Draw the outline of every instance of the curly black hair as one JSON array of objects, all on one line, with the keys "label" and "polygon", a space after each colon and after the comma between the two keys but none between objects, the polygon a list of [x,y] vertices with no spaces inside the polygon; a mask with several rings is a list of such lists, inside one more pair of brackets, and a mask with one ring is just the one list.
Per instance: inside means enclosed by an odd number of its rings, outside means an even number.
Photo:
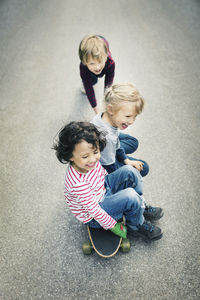
[{"label": "curly black hair", "polygon": [[56,155],[58,159],[61,163],[65,164],[69,162],[75,147],[75,145],[79,143],[84,140],[90,144],[92,144],[94,148],[100,147],[99,148],[101,152],[104,149],[106,144],[106,140],[105,135],[101,132],[99,132],[97,128],[92,123],[86,122],[77,122],[73,121],[66,125],[62,128],[61,129],[58,134],[58,141],[53,145],[53,149],[56,150]]}]

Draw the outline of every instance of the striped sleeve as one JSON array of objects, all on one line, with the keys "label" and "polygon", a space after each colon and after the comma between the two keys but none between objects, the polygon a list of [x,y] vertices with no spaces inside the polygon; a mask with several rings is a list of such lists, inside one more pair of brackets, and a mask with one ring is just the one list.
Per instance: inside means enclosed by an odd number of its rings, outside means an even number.
[{"label": "striped sleeve", "polygon": [[87,211],[91,217],[95,219],[104,229],[108,229],[113,227],[117,223],[116,222],[108,213],[103,210],[99,204],[95,199],[95,198],[92,194],[91,189],[88,183],[84,182],[82,182],[72,188],[74,189],[72,190],[71,191],[75,197],[79,199],[80,202],[85,211]]}]

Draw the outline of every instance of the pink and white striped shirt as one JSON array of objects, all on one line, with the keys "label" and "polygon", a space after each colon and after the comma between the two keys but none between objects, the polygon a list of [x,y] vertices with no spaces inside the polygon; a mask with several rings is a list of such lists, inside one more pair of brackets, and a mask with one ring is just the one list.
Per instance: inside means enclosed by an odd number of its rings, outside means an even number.
[{"label": "pink and white striped shirt", "polygon": [[67,203],[72,212],[79,221],[86,223],[90,221],[94,218],[104,229],[108,229],[114,227],[116,221],[106,212],[102,209],[99,203],[103,198],[106,190],[104,184],[104,178],[107,174],[107,171],[101,166],[100,162],[97,162],[95,168],[90,171],[86,173],[81,173],[73,168],[70,164],[66,174],[64,185],[65,190],[64,195]]}]

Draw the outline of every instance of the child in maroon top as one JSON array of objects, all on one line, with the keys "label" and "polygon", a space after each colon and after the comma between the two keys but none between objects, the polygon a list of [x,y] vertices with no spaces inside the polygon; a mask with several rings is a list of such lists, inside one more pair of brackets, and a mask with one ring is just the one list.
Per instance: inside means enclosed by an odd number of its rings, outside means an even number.
[{"label": "child in maroon top", "polygon": [[104,88],[110,87],[112,85],[114,77],[115,65],[110,53],[109,46],[108,42],[106,41],[104,37],[97,35],[91,35],[85,37],[81,42],[79,46],[79,56],[81,61],[80,66],[80,74],[86,94],[91,105],[96,113],[99,113],[98,108],[94,90],[93,85],[97,83],[99,77],[103,77],[105,74],[105,79]]}]

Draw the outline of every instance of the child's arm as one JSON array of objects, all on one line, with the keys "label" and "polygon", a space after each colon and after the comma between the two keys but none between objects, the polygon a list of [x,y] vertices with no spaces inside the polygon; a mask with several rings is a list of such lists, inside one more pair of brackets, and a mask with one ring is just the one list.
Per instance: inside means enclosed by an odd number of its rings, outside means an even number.
[{"label": "child's arm", "polygon": [[85,90],[87,97],[93,109],[97,106],[97,103],[93,86],[91,77],[88,70],[86,66],[84,66],[81,62],[80,65],[80,74]]},{"label": "child's arm", "polygon": [[117,148],[116,155],[118,160],[122,162],[124,162],[124,164],[133,166],[134,167],[139,171],[143,170],[143,162],[135,160],[132,160],[128,159],[128,158],[123,148],[121,146],[118,150]]},{"label": "child's arm", "polygon": [[75,198],[78,198],[79,202],[80,202],[83,209],[83,213],[88,213],[90,217],[94,218],[105,230],[110,229],[114,227],[117,222],[104,210],[101,207],[93,194],[92,194],[90,186],[88,183],[83,182],[78,185],[79,186],[74,186],[72,191],[71,192]]},{"label": "child's arm", "polygon": [[112,56],[109,47],[110,49],[108,41],[104,38],[106,37],[101,36],[99,36],[103,39],[107,46],[108,50],[108,57],[106,62],[105,71],[105,79],[104,90],[112,85],[114,77],[115,73],[114,75],[115,69],[115,63],[113,59],[112,60]]},{"label": "child's arm", "polygon": [[114,162],[113,164],[107,165],[102,165],[104,168],[108,173],[109,174],[115,171],[116,169],[116,165]]},{"label": "child's arm", "polygon": [[105,89],[111,86],[113,82],[115,73],[115,63],[112,59],[108,58],[108,62],[106,67],[105,78],[105,82],[104,87]]},{"label": "child's arm", "polygon": [[[116,150],[116,155],[117,159],[121,162],[125,162],[124,161],[127,157],[123,148],[120,148]],[[104,170],[105,169],[109,174],[113,172],[118,168],[116,168],[116,164],[114,161],[114,163],[108,165],[104,165],[103,163]]]}]

